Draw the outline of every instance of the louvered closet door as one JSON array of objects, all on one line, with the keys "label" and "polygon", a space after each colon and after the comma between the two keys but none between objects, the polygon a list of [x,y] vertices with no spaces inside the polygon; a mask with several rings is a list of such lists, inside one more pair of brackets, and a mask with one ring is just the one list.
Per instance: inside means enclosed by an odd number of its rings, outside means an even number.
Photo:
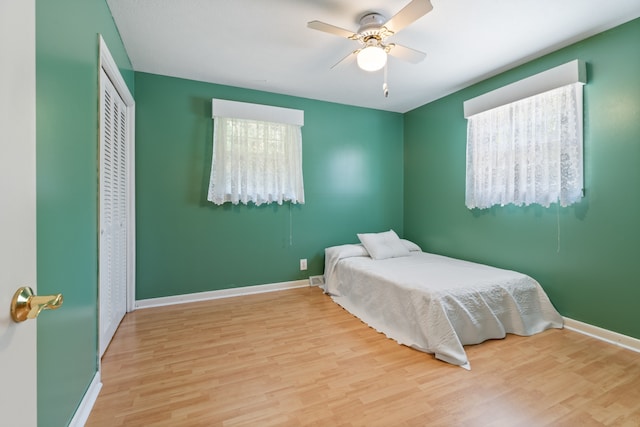
[{"label": "louvered closet door", "polygon": [[101,115],[100,162],[100,219],[99,258],[100,356],[102,356],[126,312],[127,272],[127,160],[126,156],[127,140],[127,107],[105,73],[101,71]]}]

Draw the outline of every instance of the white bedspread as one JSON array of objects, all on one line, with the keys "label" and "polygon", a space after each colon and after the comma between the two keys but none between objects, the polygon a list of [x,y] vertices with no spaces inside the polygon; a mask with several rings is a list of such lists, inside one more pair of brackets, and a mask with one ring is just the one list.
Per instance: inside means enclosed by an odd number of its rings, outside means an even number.
[{"label": "white bedspread", "polygon": [[344,245],[326,249],[325,291],[341,306],[373,328],[400,343],[434,355],[438,359],[470,369],[463,345],[479,343],[489,339],[504,338],[506,333],[529,336],[551,328],[563,328],[563,319],[553,307],[541,286],[529,276],[516,272],[422,252],[411,252],[410,256],[380,260],[371,259],[360,245]]}]

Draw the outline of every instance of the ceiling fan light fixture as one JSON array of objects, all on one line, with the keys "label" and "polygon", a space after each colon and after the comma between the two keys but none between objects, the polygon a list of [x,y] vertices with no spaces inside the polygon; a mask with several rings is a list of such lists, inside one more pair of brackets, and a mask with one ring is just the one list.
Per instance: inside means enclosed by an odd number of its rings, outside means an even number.
[{"label": "ceiling fan light fixture", "polygon": [[379,70],[384,67],[387,61],[387,54],[385,50],[381,47],[376,45],[369,45],[364,48],[358,52],[357,57],[357,63],[360,68],[366,71],[375,71]]}]

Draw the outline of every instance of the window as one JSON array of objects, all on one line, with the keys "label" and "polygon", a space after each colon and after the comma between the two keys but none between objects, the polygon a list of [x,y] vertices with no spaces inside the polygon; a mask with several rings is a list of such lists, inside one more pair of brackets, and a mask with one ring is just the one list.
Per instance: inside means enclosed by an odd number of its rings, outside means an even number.
[{"label": "window", "polygon": [[[502,105],[468,115],[467,148],[466,204],[468,208],[486,208],[496,205],[514,204],[520,206],[535,203],[547,207],[556,202],[565,207],[581,200],[583,189],[582,97],[582,81],[578,81],[557,87],[557,79],[549,84],[555,88]],[[526,92],[537,86],[543,73],[518,83]],[[581,65],[577,61],[562,66],[572,71]],[[553,69],[551,74],[556,73],[558,69]],[[575,77],[581,73],[576,70]],[[504,90],[501,96],[504,100]]]},{"label": "window", "polygon": [[274,202],[281,204],[285,201],[304,204],[304,195],[302,165],[302,146],[301,127],[303,123],[303,111],[213,99],[213,116],[214,120],[212,164],[208,196],[208,200],[219,205],[226,202],[247,204],[251,202],[257,205]]}]

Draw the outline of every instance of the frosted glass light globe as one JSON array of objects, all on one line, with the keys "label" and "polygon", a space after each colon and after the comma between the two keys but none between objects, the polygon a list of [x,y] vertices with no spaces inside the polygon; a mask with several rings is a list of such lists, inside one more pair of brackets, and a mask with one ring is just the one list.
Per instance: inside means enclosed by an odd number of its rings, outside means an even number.
[{"label": "frosted glass light globe", "polygon": [[367,71],[376,71],[381,69],[386,64],[387,58],[387,54],[381,47],[377,46],[368,46],[363,49],[357,54],[357,63],[360,68]]}]

